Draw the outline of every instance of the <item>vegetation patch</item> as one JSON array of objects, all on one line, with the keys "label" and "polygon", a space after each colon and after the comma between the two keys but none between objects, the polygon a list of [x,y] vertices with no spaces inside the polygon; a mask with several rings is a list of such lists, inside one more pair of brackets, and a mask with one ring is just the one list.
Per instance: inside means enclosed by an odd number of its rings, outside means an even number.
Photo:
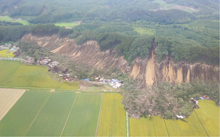
[{"label": "vegetation patch", "polygon": [[0,86],[9,87],[24,87],[43,88],[48,88],[59,89],[57,88],[64,89],[74,90],[78,89],[79,85],[80,84],[76,82],[74,83],[62,83],[58,81],[53,80],[53,78],[48,75],[48,70],[46,67],[30,65],[21,64],[20,62],[10,61],[0,61],[0,66],[1,64],[0,71],[1,69],[0,76],[0,82],[1,80]]},{"label": "vegetation patch", "polygon": [[15,56],[13,52],[9,50],[1,50],[0,53],[0,57],[14,57]]},{"label": "vegetation patch", "polygon": [[134,30],[138,32],[139,34],[144,35],[142,34],[151,35],[155,35],[156,34],[156,30],[154,29],[143,28],[139,27],[135,27]]},{"label": "vegetation patch", "polygon": [[220,130],[219,121],[219,116],[220,112],[219,110],[219,106],[217,106],[216,107],[215,102],[208,100],[199,100],[198,106],[199,104],[200,109],[196,109],[195,111],[198,118],[201,123],[209,136],[219,136],[219,128]]},{"label": "vegetation patch", "polygon": [[26,21],[21,19],[12,19],[11,17],[7,16],[0,16],[0,21],[14,22],[20,23],[24,25],[28,25],[30,24]]},{"label": "vegetation patch", "polygon": [[152,116],[154,117],[150,117],[138,119],[130,118],[130,136],[165,136],[163,137],[167,136],[168,137],[168,135],[164,121],[161,117],[157,116]]},{"label": "vegetation patch", "polygon": [[68,119],[68,121],[65,126],[65,129],[62,135],[63,136],[95,136],[98,119],[100,106],[101,100],[101,94],[77,94],[76,100],[71,111],[70,110],[70,115]]},{"label": "vegetation patch", "polygon": [[[165,122],[170,136],[207,136],[207,135],[195,113],[194,111],[188,118],[184,118],[184,120],[164,120]],[[176,129],[180,129],[181,130],[176,130]],[[195,109],[198,110],[199,110],[199,109]],[[201,109],[203,108],[199,108]]]},{"label": "vegetation patch", "polygon": [[28,131],[26,135],[29,136],[53,136],[60,136],[61,133],[66,121],[66,119],[68,115],[72,105],[75,98],[75,94],[73,93],[64,93],[60,92],[58,93],[54,92],[56,93],[49,93],[51,94],[49,98],[45,104],[37,117],[33,122],[33,123]]},{"label": "vegetation patch", "polygon": [[45,101],[49,95],[49,92],[43,92],[39,90],[36,91],[28,91],[23,94],[23,95],[17,102],[10,110],[7,114],[0,122],[0,136],[24,136],[30,125],[34,119],[36,115],[40,110],[40,109]]},{"label": "vegetation patch", "polygon": [[126,136],[126,116],[125,111],[122,104],[121,103],[122,96],[120,94],[114,93],[105,93],[103,99],[102,107],[101,110],[101,114],[99,119],[99,123],[97,136]]},{"label": "vegetation patch", "polygon": [[55,23],[55,26],[64,27],[73,27],[79,25],[79,23],[73,22],[71,23]]}]

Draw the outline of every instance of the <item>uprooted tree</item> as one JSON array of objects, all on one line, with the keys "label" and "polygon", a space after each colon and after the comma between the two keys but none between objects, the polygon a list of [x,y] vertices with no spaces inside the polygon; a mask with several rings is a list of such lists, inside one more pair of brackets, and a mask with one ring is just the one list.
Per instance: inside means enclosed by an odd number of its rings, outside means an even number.
[{"label": "uprooted tree", "polygon": [[194,83],[185,83],[172,85],[172,84],[166,82],[155,85],[152,87],[146,87],[142,88],[139,86],[139,82],[132,79],[127,79],[123,87],[123,92],[121,93],[124,97],[122,102],[124,106],[130,117],[136,118],[145,117],[156,115],[159,115],[167,119],[175,119],[175,115],[182,115],[188,117],[192,112],[194,108],[194,104],[190,102],[190,98],[200,97],[205,94],[212,100],[216,102],[216,105],[219,105],[219,92],[217,84]]}]

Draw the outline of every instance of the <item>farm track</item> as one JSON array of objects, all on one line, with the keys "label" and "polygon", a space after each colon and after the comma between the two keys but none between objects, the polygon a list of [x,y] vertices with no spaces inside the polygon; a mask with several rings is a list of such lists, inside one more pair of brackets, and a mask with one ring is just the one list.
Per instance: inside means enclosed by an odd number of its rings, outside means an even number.
[{"label": "farm track", "polygon": [[31,127],[34,122],[41,111],[48,100],[51,95],[51,93],[50,93],[47,98],[46,100],[38,112],[30,125],[27,130],[25,134],[23,135],[25,136]]}]

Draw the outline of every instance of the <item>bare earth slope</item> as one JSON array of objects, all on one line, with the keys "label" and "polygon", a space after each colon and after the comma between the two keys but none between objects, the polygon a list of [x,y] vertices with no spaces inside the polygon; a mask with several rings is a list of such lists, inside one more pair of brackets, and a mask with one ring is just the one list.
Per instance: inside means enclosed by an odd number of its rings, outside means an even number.
[{"label": "bare earth slope", "polygon": [[49,37],[38,37],[28,34],[21,39],[24,41],[34,41],[38,43],[38,45],[51,52],[68,56],[72,58],[74,62],[82,63],[86,63],[96,68],[101,69],[107,69],[113,67],[115,67],[122,71],[122,72],[127,73],[134,77],[143,81],[143,85],[148,84],[146,85],[151,85],[159,81],[168,81],[172,83],[190,82],[197,80],[202,80],[206,82],[219,82],[219,67],[200,63],[191,64],[186,62],[182,62],[174,63],[168,56],[166,59],[159,63],[156,62],[156,56],[154,52],[152,52],[152,55],[144,59],[136,58],[133,62],[131,66],[129,66],[127,61],[122,57],[117,57],[117,52],[114,50],[107,50],[104,52],[99,51],[99,46],[96,41],[89,41],[81,45],[76,45],[75,40],[66,38],[61,39],[56,35]]}]

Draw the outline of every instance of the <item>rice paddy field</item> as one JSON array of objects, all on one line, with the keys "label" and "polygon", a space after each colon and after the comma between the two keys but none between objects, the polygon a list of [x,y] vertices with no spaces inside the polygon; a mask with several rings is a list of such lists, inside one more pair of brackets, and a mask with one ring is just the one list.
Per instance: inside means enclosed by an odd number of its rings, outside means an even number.
[{"label": "rice paddy field", "polygon": [[9,50],[1,50],[0,53],[0,57],[14,57],[15,56],[14,53]]},{"label": "rice paddy field", "polygon": [[[126,112],[122,103],[123,96],[118,93],[90,92],[80,92],[76,90],[70,90],[60,88],[71,85],[54,81],[49,76],[45,76],[46,72],[44,67],[36,66],[28,66],[18,62],[0,61],[0,86],[28,86],[23,94],[4,116],[0,121],[0,136],[154,136],[172,137],[177,136],[203,136],[212,137],[219,136],[219,108],[213,101],[207,100],[199,100],[200,109],[195,109],[191,115],[183,120],[167,120],[157,116],[150,118],[135,119],[126,117]],[[14,93],[11,99],[9,96],[8,103],[13,102],[12,98],[14,98],[18,95]],[[48,86],[45,82],[49,82],[53,84]],[[7,98],[3,100],[7,105]],[[51,90],[52,86],[56,90]],[[0,91],[4,91],[1,87]]]},{"label": "rice paddy field", "polygon": [[30,65],[26,65],[16,61],[0,61],[0,87],[15,88],[22,88],[26,87],[37,88],[43,88],[60,89],[77,90],[79,85],[76,81],[76,83],[69,84],[61,83],[57,81],[55,81],[46,73],[48,72],[46,67],[40,66]]}]

